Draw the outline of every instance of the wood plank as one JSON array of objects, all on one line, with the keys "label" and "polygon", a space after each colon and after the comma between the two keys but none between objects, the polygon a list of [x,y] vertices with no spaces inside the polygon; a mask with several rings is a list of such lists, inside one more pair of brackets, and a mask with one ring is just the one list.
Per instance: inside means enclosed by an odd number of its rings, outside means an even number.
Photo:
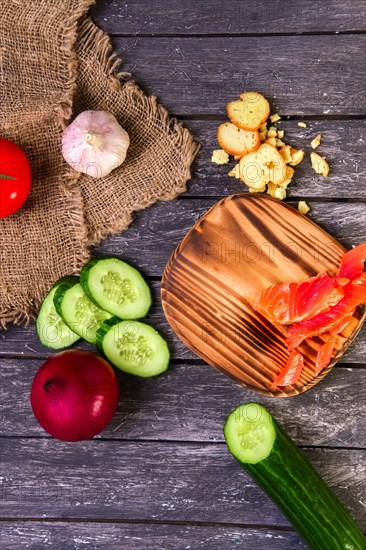
[{"label": "wood plank", "polygon": [[[306,120],[307,128],[300,128],[295,120],[282,120],[277,126],[285,131],[284,141],[293,146],[304,150],[306,155],[304,161],[295,168],[295,175],[288,190],[288,196],[305,198],[318,197],[354,199],[366,199],[366,192],[364,182],[366,178],[366,167],[363,160],[366,152],[366,121],[362,120],[351,121],[341,120],[336,121]],[[185,196],[218,196],[241,192],[246,189],[245,184],[226,175],[236,163],[232,160],[229,165],[219,166],[211,162],[212,151],[219,147],[216,138],[218,125],[227,120],[223,117],[221,121],[198,120],[200,121],[184,120],[183,124],[190,130],[202,147],[193,167],[193,176],[188,185],[188,191]],[[331,169],[330,176],[325,178],[316,174],[311,167],[310,158],[311,147],[310,142],[319,132],[322,136],[322,142],[317,151],[328,159]]]},{"label": "wood plank", "polygon": [[[261,490],[238,465],[228,452],[225,444],[193,444],[104,441],[91,441],[72,445],[54,440],[3,438],[1,442],[1,485],[0,518],[65,518],[173,521],[196,522],[227,522],[249,526],[265,525],[288,526],[288,522]],[[366,450],[304,449],[306,455],[364,529],[366,525],[365,490]]]},{"label": "wood plank", "polygon": [[248,0],[244,3],[239,0],[221,1],[223,0],[199,1],[191,1],[170,0],[168,10],[165,0],[144,1],[138,0],[130,0],[127,4],[112,0],[99,0],[92,12],[94,20],[108,32],[114,34],[192,34],[279,33],[320,32],[363,30],[366,28],[366,14],[364,1],[356,0],[326,0],[322,2],[305,2],[298,0],[285,3],[280,0],[273,0],[269,3],[259,3],[255,0]]},{"label": "wood plank", "polygon": [[366,47],[366,35],[333,35],[301,36],[228,37],[185,37],[157,38],[125,37],[115,38],[114,45],[117,53],[124,61],[123,70],[131,72],[134,78],[149,93],[157,95],[159,100],[175,115],[225,115],[226,104],[245,90],[256,90],[263,93],[271,101],[273,109],[285,115],[362,115],[366,96],[363,66],[360,62]]},{"label": "wood plank", "polygon": [[[202,216],[217,200],[211,199],[178,200],[168,203],[159,203],[148,209],[136,214],[132,226],[125,232],[120,235],[110,238],[103,242],[97,250],[99,254],[121,255],[144,271],[145,275],[161,275],[171,254],[180,241],[198,218]],[[366,241],[366,211],[364,203],[343,203],[316,201],[308,200],[311,210],[309,217],[338,240],[345,246],[349,248],[354,244],[358,244]]]},{"label": "wood plank", "polygon": [[297,534],[291,531],[266,528],[259,529],[239,527],[187,525],[153,524],[131,523],[100,523],[38,522],[17,522],[5,521],[0,523],[0,541],[7,550],[19,550],[19,548],[46,549],[62,548],[64,550],[72,550],[76,548],[116,550],[154,550],[158,549],[171,550],[194,548],[196,550],[209,550],[221,548],[242,549],[244,544],[262,550],[306,550],[306,545],[302,542]]},{"label": "wood plank", "polygon": [[[177,200],[170,203],[160,203],[144,211],[137,213],[133,224],[125,233],[110,238],[94,251],[96,255],[104,254],[121,257],[143,271],[144,275],[161,276],[166,263],[174,249],[195,221],[215,203],[215,199]],[[308,200],[312,210],[309,217],[315,221],[339,240],[345,246],[349,248],[366,240],[366,211],[363,203],[339,203],[315,202]],[[10,327],[7,332],[0,332],[0,354],[49,355],[50,351],[39,344],[35,331],[34,322],[28,328]],[[154,296],[154,306],[148,319],[168,340],[172,349],[174,359],[193,359],[197,357],[174,336],[164,317],[160,304],[159,291],[159,284],[156,280],[152,285]],[[366,363],[366,329],[364,329],[343,359],[344,363]],[[85,347],[78,343],[76,347]]]},{"label": "wood plank", "polygon": [[[222,427],[229,411],[243,401],[256,400],[268,407],[275,416],[286,428],[297,444],[311,446],[356,448],[366,448],[366,369],[336,368],[315,388],[293,399],[274,399],[247,391],[206,364],[181,364],[171,366],[167,373],[155,379],[143,380],[118,373],[121,391],[120,403],[112,422],[100,436],[104,439],[139,440],[210,441],[223,441]],[[42,360],[26,359],[22,361],[2,358],[0,374],[0,436],[35,437],[47,437],[33,416],[29,402],[29,394],[33,378]]]}]

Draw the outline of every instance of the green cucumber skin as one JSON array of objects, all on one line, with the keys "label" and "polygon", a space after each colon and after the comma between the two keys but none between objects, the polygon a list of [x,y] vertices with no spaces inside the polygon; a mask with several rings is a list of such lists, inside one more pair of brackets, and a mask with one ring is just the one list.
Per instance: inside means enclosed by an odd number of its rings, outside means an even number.
[{"label": "green cucumber skin", "polygon": [[[100,256],[102,257],[94,258],[90,259],[83,267],[80,273],[79,280],[83,290],[87,296],[96,306],[100,308],[102,307],[98,302],[90,291],[88,282],[90,273],[93,268],[102,260],[119,260],[121,259],[111,256]],[[147,314],[152,304],[152,300],[151,291],[149,288],[150,292],[150,296],[149,303],[147,307],[146,314]],[[139,270],[132,266],[128,264],[130,268],[138,273],[142,278],[142,275]],[[122,262],[126,263],[123,259]],[[148,286],[145,280],[144,280],[147,286]],[[140,315],[138,318],[142,318]],[[135,318],[130,320],[136,320]]]},{"label": "green cucumber skin", "polygon": [[61,305],[65,292],[74,286],[79,283],[79,278],[75,276],[68,276],[64,277],[61,283],[54,296],[54,303],[57,313],[63,318],[61,310]]},{"label": "green cucumber skin", "polygon": [[83,267],[80,273],[80,283],[84,292],[87,296],[96,306],[100,307],[100,306],[90,291],[88,284],[89,274],[92,268],[101,260],[110,259],[114,259],[113,257],[107,256],[102,256],[104,257],[94,258],[88,261]]},{"label": "green cucumber skin", "polygon": [[353,519],[315,469],[277,422],[273,419],[274,426],[276,431],[276,438],[269,456],[262,461],[255,464],[248,464],[236,459],[280,509],[300,534],[311,550],[366,550],[366,538]]},{"label": "green cucumber skin", "polygon": [[43,335],[39,332],[41,328],[38,323],[39,319],[43,306],[52,290],[56,288],[56,289],[64,283],[70,276],[65,276],[57,280],[43,301],[40,308],[36,323],[38,337],[42,345],[56,351],[69,347],[79,340],[80,340],[80,337],[70,329],[66,323],[64,323],[70,332],[74,334],[74,339],[70,339],[70,343],[65,346],[61,346],[57,344],[52,344],[44,339]]},{"label": "green cucumber skin", "polygon": [[97,330],[96,335],[96,345],[98,352],[100,352],[104,357],[105,355],[103,347],[103,341],[105,336],[109,331],[112,327],[121,322],[121,319],[116,316],[114,316],[109,319],[105,320],[99,329]]}]

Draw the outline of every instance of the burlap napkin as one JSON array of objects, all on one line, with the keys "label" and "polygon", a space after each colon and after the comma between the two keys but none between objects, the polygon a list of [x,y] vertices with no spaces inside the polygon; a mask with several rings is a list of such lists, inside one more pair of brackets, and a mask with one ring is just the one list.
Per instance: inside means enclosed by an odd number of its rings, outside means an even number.
[{"label": "burlap napkin", "polygon": [[[56,279],[68,273],[77,273],[89,256],[89,247],[108,235],[124,230],[131,221],[132,212],[146,207],[158,200],[169,200],[185,190],[191,163],[198,149],[187,130],[183,128],[151,97],[146,97],[134,82],[124,80],[115,72],[120,61],[112,55],[108,36],[96,27],[86,14],[92,0],[17,0],[0,0],[0,135],[17,143],[27,155],[31,163],[33,182],[31,195],[26,204],[19,212],[0,221],[0,326],[5,327],[8,322],[21,323],[35,315],[41,301]],[[130,135],[131,143],[125,163],[107,177],[97,180],[77,173],[64,162],[61,155],[61,134],[71,117],[86,109],[105,110],[113,113]]]}]

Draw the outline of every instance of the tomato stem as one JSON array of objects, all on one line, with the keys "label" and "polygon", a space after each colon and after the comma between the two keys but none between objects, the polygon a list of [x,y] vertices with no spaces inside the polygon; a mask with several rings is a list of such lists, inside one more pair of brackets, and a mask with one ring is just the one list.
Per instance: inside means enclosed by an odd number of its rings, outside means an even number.
[{"label": "tomato stem", "polygon": [[0,179],[11,180],[15,180],[16,178],[2,174],[0,174]]}]

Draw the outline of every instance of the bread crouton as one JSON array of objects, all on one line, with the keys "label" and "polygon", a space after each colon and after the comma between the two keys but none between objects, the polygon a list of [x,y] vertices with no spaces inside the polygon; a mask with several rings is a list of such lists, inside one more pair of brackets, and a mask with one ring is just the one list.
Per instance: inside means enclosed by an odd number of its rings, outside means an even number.
[{"label": "bread crouton", "polygon": [[286,165],[286,168],[285,177],[284,181],[279,184],[279,188],[280,187],[283,189],[287,189],[287,188],[290,183],[295,172],[293,168],[290,166]]},{"label": "bread crouton", "polygon": [[233,156],[242,156],[247,153],[257,150],[261,144],[258,130],[254,132],[244,130],[229,122],[219,125],[217,136],[219,144],[224,151]]},{"label": "bread crouton", "polygon": [[267,134],[268,139],[270,137],[277,137],[277,129],[273,126],[271,126],[268,131]]},{"label": "bread crouton", "polygon": [[266,121],[270,113],[270,107],[268,101],[263,96],[263,95],[257,92],[247,92],[240,95],[240,99],[227,104],[227,111],[230,121],[240,128],[249,131],[254,131],[260,128],[261,124]]},{"label": "bread crouton", "polygon": [[265,143],[267,143],[274,147],[276,147],[277,146],[276,139],[275,137],[267,137],[267,140],[266,138]]},{"label": "bread crouton", "polygon": [[278,121],[281,120],[281,116],[278,114],[276,113],[270,116],[270,120],[273,124],[274,123]]},{"label": "bread crouton", "polygon": [[320,145],[322,136],[323,135],[319,134],[311,141],[311,145],[313,149],[315,149]]},{"label": "bread crouton", "polygon": [[290,149],[291,156],[291,160],[288,164],[292,166],[296,166],[297,165],[303,160],[304,156],[304,152],[303,150],[299,150],[292,147]]},{"label": "bread crouton", "polygon": [[310,208],[306,202],[307,201],[299,201],[298,206],[298,210],[301,214],[306,215],[310,210]]},{"label": "bread crouton", "polygon": [[291,148],[289,145],[285,145],[280,148],[279,151],[280,154],[286,164],[290,162],[291,162],[292,157],[291,154]]},{"label": "bread crouton", "polygon": [[242,181],[249,187],[258,190],[262,188],[270,182],[272,182],[277,185],[284,181],[286,173],[286,164],[276,148],[264,142],[257,151],[245,155],[240,161],[240,176]]},{"label": "bread crouton", "polygon": [[317,153],[315,152],[310,153],[311,161],[312,166],[316,173],[320,174],[326,177],[329,173],[330,168],[329,165],[324,158]]},{"label": "bread crouton", "polygon": [[228,163],[229,161],[229,156],[227,152],[221,149],[216,149],[218,150],[214,150],[212,154],[211,161],[216,164],[223,165]]},{"label": "bread crouton", "polygon": [[266,122],[262,124],[261,125],[259,129],[259,134],[261,142],[263,142],[266,140],[267,136],[267,124]]},{"label": "bread crouton", "polygon": [[234,167],[228,174],[228,176],[233,177],[237,179],[240,179],[240,174],[239,163],[237,163]]}]

